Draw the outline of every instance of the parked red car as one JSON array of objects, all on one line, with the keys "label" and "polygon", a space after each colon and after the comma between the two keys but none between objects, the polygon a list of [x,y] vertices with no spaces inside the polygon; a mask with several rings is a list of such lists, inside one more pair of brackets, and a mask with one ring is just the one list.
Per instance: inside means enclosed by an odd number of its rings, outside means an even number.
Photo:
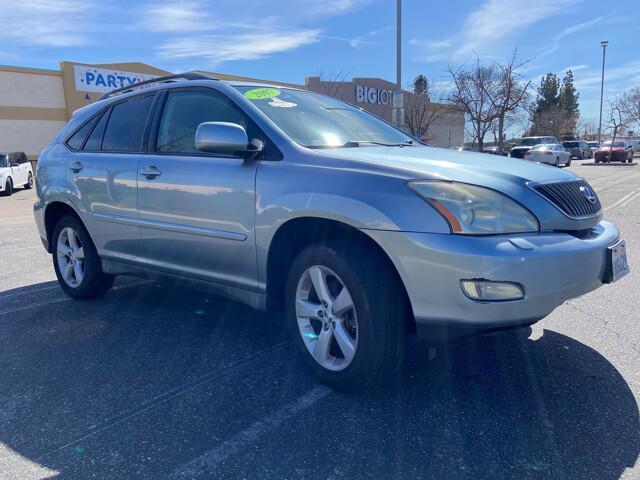
[{"label": "parked red car", "polygon": [[625,163],[625,162],[632,163],[634,154],[632,145],[626,141],[622,140],[618,140],[613,143],[610,140],[603,143],[598,149],[595,154],[595,163],[615,161]]}]

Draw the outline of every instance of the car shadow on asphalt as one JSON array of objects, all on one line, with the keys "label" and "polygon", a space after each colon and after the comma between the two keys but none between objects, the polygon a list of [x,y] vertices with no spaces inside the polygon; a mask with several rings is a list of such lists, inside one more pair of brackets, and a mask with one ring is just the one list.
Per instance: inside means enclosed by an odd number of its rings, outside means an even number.
[{"label": "car shadow on asphalt", "polygon": [[[237,430],[261,421],[258,412],[274,410],[317,385],[292,350],[279,314],[262,314],[236,303],[177,286],[125,281],[103,298],[86,302],[69,301],[50,282],[0,293],[0,441],[11,455],[0,454],[1,478],[44,478],[40,468],[59,479],[127,478],[127,472],[136,472],[135,478],[163,478],[172,469],[211,447],[208,442],[226,437],[215,421],[218,416]],[[548,329],[535,341],[520,335],[503,334],[439,348],[434,359],[425,344],[409,341],[406,364],[383,392],[347,395],[334,393],[313,404],[235,454],[234,464],[217,465],[217,478],[519,478],[617,479],[636,462],[640,451],[640,424],[637,401],[624,378],[605,357],[589,346]],[[169,404],[162,399],[184,394],[196,416],[182,405],[171,405],[171,416],[149,416],[129,433],[117,431],[118,442],[97,436],[88,453],[80,439],[119,428]],[[339,438],[339,451],[329,459],[308,454],[309,450],[290,446],[312,444],[315,452],[334,449]],[[32,294],[34,307],[25,310],[15,307],[17,297]],[[136,437],[141,429],[151,444],[144,456]],[[224,395],[233,401],[210,407]],[[257,397],[257,403],[242,404],[244,398]],[[152,434],[161,430],[171,432],[165,437]],[[230,380],[237,374],[243,378],[237,384]]]}]

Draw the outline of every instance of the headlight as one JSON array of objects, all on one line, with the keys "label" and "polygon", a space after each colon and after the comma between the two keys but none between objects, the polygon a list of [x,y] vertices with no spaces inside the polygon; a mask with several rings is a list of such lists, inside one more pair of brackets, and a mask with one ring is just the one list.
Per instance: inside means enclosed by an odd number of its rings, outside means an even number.
[{"label": "headlight", "polygon": [[413,181],[407,185],[433,206],[449,223],[452,233],[471,235],[481,235],[515,233],[534,232],[539,231],[539,225],[535,216],[525,208],[507,196],[491,189],[468,184],[442,181]]}]

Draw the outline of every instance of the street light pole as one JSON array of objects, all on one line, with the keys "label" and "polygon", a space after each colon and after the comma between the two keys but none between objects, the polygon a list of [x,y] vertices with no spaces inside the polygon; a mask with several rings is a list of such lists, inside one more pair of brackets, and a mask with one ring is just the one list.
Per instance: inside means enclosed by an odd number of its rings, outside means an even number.
[{"label": "street light pole", "polygon": [[401,33],[402,21],[402,0],[397,0],[397,48],[396,63],[397,61],[396,70],[396,87],[399,92],[402,88],[401,81],[402,83],[401,74],[401,53],[402,37]]},{"label": "street light pole", "polygon": [[397,0],[397,15],[396,61],[396,90],[393,96],[392,123],[396,126],[401,128],[404,124],[404,99],[402,89],[402,79],[401,64],[402,58],[401,54],[402,50],[402,0]]},{"label": "street light pole", "polygon": [[603,50],[602,59],[602,66],[601,87],[600,110],[599,118],[598,139],[598,144],[602,143],[601,142],[602,126],[602,120],[603,98],[604,77],[605,67],[606,48],[608,45],[608,41],[600,41]]}]

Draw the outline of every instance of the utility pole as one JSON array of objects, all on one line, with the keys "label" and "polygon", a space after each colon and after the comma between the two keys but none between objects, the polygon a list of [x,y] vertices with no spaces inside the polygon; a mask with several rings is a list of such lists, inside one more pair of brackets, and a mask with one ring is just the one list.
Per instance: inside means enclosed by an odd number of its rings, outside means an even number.
[{"label": "utility pole", "polygon": [[401,31],[402,23],[402,0],[397,0],[397,39],[396,70],[396,85],[397,91],[401,91],[402,87],[401,66],[402,37]]},{"label": "utility pole", "polygon": [[402,89],[401,63],[402,59],[401,53],[402,49],[402,0],[397,0],[397,10],[396,15],[397,19],[396,58],[396,90],[393,96],[392,123],[397,127],[402,127],[404,124],[404,99]]},{"label": "utility pole", "polygon": [[602,66],[601,87],[600,110],[599,118],[598,139],[598,144],[602,143],[601,142],[602,128],[602,120],[603,98],[604,76],[605,70],[605,66],[606,48],[608,45],[608,41],[606,40],[600,42],[602,49]]}]

